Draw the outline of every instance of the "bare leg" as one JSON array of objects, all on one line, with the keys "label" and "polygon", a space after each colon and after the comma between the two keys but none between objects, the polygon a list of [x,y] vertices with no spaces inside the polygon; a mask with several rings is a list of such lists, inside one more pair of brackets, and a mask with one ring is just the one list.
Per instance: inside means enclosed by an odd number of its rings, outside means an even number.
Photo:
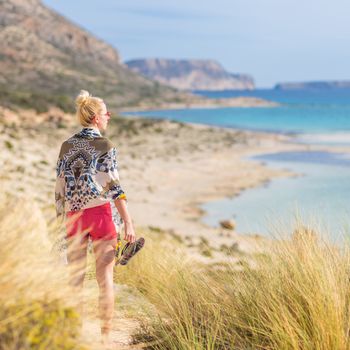
[{"label": "bare leg", "polygon": [[[69,266],[70,274],[70,278],[69,283],[73,290],[74,295],[76,296],[77,300],[81,300],[81,294],[83,289],[83,285],[86,269],[88,239],[87,235],[78,234],[73,237],[68,239],[68,243],[67,258]],[[83,307],[83,303],[79,302],[77,306],[78,311],[82,316]]]},{"label": "bare leg", "polygon": [[115,260],[115,247],[118,240],[115,239],[106,241],[102,240],[94,241],[94,248],[96,263],[96,276],[99,287],[99,315],[101,322],[101,333],[103,342],[108,342],[108,338],[112,324],[112,320],[114,312],[114,300],[113,277],[113,271]]}]

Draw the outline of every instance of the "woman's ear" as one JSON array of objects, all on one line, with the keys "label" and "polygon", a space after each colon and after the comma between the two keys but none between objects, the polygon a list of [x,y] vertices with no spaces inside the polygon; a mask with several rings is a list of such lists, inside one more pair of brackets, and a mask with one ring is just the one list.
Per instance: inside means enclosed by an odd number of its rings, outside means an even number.
[{"label": "woman's ear", "polygon": [[93,119],[92,120],[92,124],[94,124],[98,123],[99,120],[97,116],[95,115]]}]

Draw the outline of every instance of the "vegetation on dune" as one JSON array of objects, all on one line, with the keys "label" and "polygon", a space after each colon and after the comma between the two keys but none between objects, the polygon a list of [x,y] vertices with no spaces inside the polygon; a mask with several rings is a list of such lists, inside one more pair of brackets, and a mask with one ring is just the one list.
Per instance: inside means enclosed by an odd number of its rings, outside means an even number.
[{"label": "vegetation on dune", "polygon": [[22,90],[20,89],[12,90],[2,86],[0,86],[0,105],[5,107],[11,109],[15,110],[19,108],[26,109],[33,109],[39,113],[47,112],[52,105],[59,108],[65,112],[70,113],[74,113],[74,104],[73,97],[65,94],[64,93],[55,95],[50,93],[40,92],[36,92],[33,90]]},{"label": "vegetation on dune", "polygon": [[15,349],[58,349],[62,350],[79,349],[83,350],[83,347],[79,347],[76,340],[79,323],[79,316],[72,308],[65,306],[58,300],[46,301],[43,299],[29,302],[20,301],[10,306],[4,306],[0,307],[0,350]]},{"label": "vegetation on dune", "polygon": [[138,288],[141,292],[154,306],[146,316],[142,317],[143,325],[135,336],[135,340],[149,341],[149,349],[325,349],[350,349],[350,323],[349,314],[350,308],[349,247],[336,248],[325,239],[311,231],[300,226],[294,233],[292,239],[280,241],[274,245],[268,253],[256,255],[254,268],[247,264],[240,269],[230,261],[220,269],[210,268],[196,264],[181,251],[174,251],[173,246],[152,240],[135,263],[120,272],[118,279]]},{"label": "vegetation on dune", "polygon": [[83,349],[78,340],[81,321],[79,315],[75,310],[76,306],[70,297],[66,282],[67,278],[66,271],[55,262],[50,254],[52,244],[48,238],[50,229],[36,204],[29,200],[23,199],[19,200],[2,197],[0,203],[0,297],[0,350],[55,349],[65,350],[74,349]]},{"label": "vegetation on dune", "polygon": [[40,90],[33,88],[23,86],[19,88],[15,87],[11,88],[0,85],[0,105],[13,110],[22,109],[33,109],[39,113],[47,112],[50,107],[57,107],[67,113],[74,113],[74,97],[78,94],[79,90],[85,86],[89,86],[89,90],[92,94],[100,97],[104,99],[111,110],[116,110],[121,107],[125,108],[145,105],[155,107],[160,106],[167,102],[170,103],[183,102],[187,101],[188,96],[164,96],[160,92],[158,88],[148,87],[148,86],[140,88],[136,87],[131,91],[119,91],[120,89],[117,85],[114,90],[105,92],[96,87],[95,89],[93,83],[86,84],[76,85],[75,88],[67,89],[61,89],[53,92],[51,88]]}]

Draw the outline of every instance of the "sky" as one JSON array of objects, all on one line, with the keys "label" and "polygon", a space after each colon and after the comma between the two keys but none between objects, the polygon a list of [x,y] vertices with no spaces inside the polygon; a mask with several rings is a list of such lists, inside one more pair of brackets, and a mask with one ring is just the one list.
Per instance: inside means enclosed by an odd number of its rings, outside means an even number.
[{"label": "sky", "polygon": [[107,42],[117,49],[123,61],[138,58],[213,59],[221,63],[225,69],[233,73],[246,73],[253,76],[257,87],[268,88],[280,82],[312,81],[319,80],[350,80],[350,0],[198,0],[178,0],[174,1],[154,0],[134,0],[130,1],[110,0],[43,0],[44,4],[60,13],[99,38]]}]

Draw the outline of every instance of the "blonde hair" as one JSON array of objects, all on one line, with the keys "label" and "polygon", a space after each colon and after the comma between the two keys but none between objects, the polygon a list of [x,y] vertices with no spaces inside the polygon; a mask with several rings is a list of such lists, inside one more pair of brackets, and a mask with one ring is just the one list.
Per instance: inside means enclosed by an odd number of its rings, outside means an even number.
[{"label": "blonde hair", "polygon": [[81,90],[75,101],[76,107],[76,115],[81,125],[85,127],[90,126],[95,115],[100,113],[102,110],[102,106],[103,100],[98,97],[93,97],[89,92],[85,90]]}]

